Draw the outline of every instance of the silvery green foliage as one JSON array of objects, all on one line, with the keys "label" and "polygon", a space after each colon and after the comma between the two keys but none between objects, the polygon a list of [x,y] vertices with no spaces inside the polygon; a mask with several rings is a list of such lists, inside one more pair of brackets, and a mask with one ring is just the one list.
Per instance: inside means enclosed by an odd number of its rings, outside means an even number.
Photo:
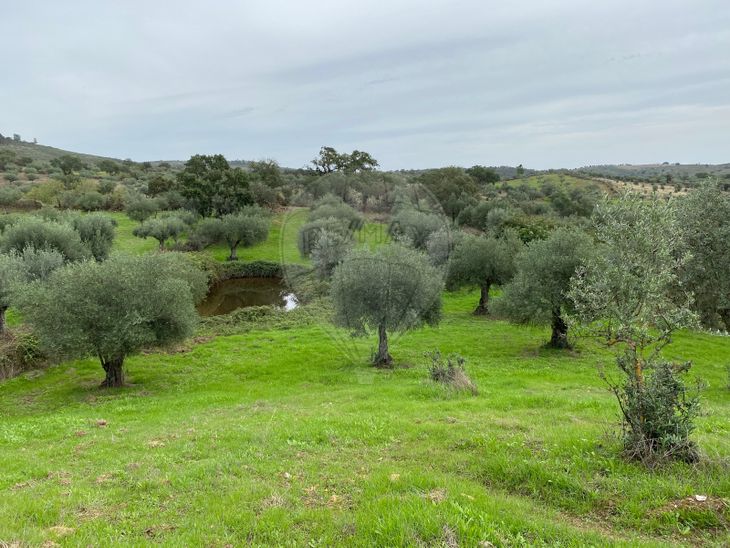
[{"label": "silvery green foliage", "polygon": [[79,233],[69,224],[58,222],[48,221],[34,216],[30,216],[17,221],[6,228],[0,240],[0,252],[5,253],[13,251],[21,253],[27,247],[32,247],[37,250],[55,250],[63,256],[66,263],[86,259],[92,256],[90,249],[83,242]]},{"label": "silvery green foliage", "polygon": [[682,230],[678,220],[676,202],[655,197],[645,199],[636,194],[628,193],[616,200],[607,198],[597,205],[593,216],[595,235],[603,251],[595,255],[580,269],[574,279],[569,294],[575,305],[577,318],[590,325],[591,331],[607,341],[618,343],[639,343],[643,348],[666,339],[677,329],[696,325],[696,316],[690,311],[691,295],[681,282],[680,275],[691,257],[682,244]]},{"label": "silvery green foliage", "polygon": [[693,309],[699,314],[704,326],[709,328],[730,330],[730,193],[722,191],[716,182],[708,182],[679,201],[679,216],[684,242],[692,255],[683,267],[681,278],[694,295]]},{"label": "silvery green foliage", "polygon": [[79,234],[82,241],[90,250],[94,258],[98,261],[104,260],[108,257],[111,250],[115,234],[114,228],[115,224],[111,218],[103,214],[97,213],[75,216],[71,221],[74,228]]},{"label": "silvery green foliage", "polygon": [[334,232],[325,230],[320,233],[312,251],[311,256],[312,263],[320,279],[329,279],[334,270],[351,250],[353,246],[352,238],[339,232]]},{"label": "silvery green foliage", "polygon": [[309,216],[309,222],[324,219],[334,218],[340,221],[351,230],[355,230],[360,229],[364,221],[363,218],[356,210],[336,196],[329,195],[318,201],[315,205]]},{"label": "silvery green foliage", "polygon": [[[0,313],[4,315],[5,310],[11,305],[14,290],[17,284],[22,283],[26,277],[26,269],[21,259],[16,254],[0,254]],[[2,325],[2,321],[0,321],[0,332]]]},{"label": "silvery green foliage", "polygon": [[57,250],[38,250],[29,245],[21,253],[13,252],[14,256],[21,260],[24,266],[26,274],[26,279],[29,281],[46,279],[51,273],[64,265],[64,258]]},{"label": "silvery green foliage", "polygon": [[420,250],[425,250],[428,239],[430,235],[446,226],[446,220],[439,216],[433,213],[424,212],[409,208],[403,208],[392,219],[389,229],[390,234],[395,240]]},{"label": "silvery green foliage", "polygon": [[551,346],[562,347],[567,346],[567,326],[564,321],[564,314],[573,310],[572,301],[567,294],[570,288],[570,283],[578,268],[583,266],[592,253],[594,245],[590,237],[581,230],[561,228],[553,231],[546,240],[533,240],[515,260],[516,274],[512,281],[504,287],[503,296],[497,303],[497,310],[511,319],[521,323],[552,323],[553,329],[551,340]]},{"label": "silvery green foliage", "polygon": [[177,241],[182,234],[187,229],[187,225],[177,217],[170,216],[158,218],[156,217],[147,219],[140,225],[133,230],[133,234],[138,237],[144,238],[151,237],[158,241],[160,248],[163,248],[166,241],[170,239]]},{"label": "silvery green foliage", "polygon": [[489,289],[494,285],[503,285],[511,279],[515,272],[514,259],[522,248],[522,243],[513,231],[506,231],[503,238],[478,236],[467,234],[463,236],[451,255],[446,282],[447,287],[451,290],[466,286],[475,286],[481,289],[480,301],[474,313],[478,314],[486,314],[488,310]]},{"label": "silvery green foliage", "polygon": [[306,257],[310,256],[318,240],[325,231],[331,233],[337,233],[343,237],[352,240],[354,232],[341,219],[331,218],[323,218],[312,221],[305,224],[299,229],[297,243],[299,251],[302,257]]},{"label": "silvery green foliage", "polygon": [[100,263],[89,261],[71,264],[55,271],[44,282],[36,281],[25,286],[23,291],[17,294],[17,306],[47,349],[54,354],[63,357],[77,357],[96,356],[105,361],[123,358],[149,345],[161,345],[180,340],[192,334],[198,318],[194,304],[203,298],[207,290],[207,277],[180,253],[131,256],[120,254]]},{"label": "silvery green foliage", "polygon": [[338,325],[351,329],[356,333],[363,334],[369,329],[375,329],[382,325],[387,331],[404,331],[421,325],[438,323],[441,313],[441,294],[443,283],[440,272],[430,264],[426,256],[411,248],[397,244],[390,244],[379,247],[372,251],[368,249],[357,249],[350,253],[335,270],[332,278],[331,293],[335,309],[335,321]]},{"label": "silvery green foliage", "polygon": [[447,227],[443,227],[436,231],[430,234],[426,242],[426,251],[433,265],[440,267],[446,266],[450,259],[455,247],[460,243],[464,235],[463,231],[455,230],[451,230]]},{"label": "silvery green foliage", "polygon": [[239,213],[228,214],[221,217],[220,232],[221,237],[228,244],[230,251],[230,260],[237,260],[237,250],[239,246],[248,247],[256,244],[265,241],[268,236],[270,223],[268,218],[252,210],[251,212],[243,211]]},{"label": "silvery green foliage", "polygon": [[575,305],[576,319],[582,323],[587,333],[597,337],[615,351],[617,365],[622,376],[621,380],[607,380],[618,401],[623,417],[625,453],[648,463],[668,458],[697,459],[696,447],[689,437],[698,408],[697,398],[689,395],[680,376],[689,369],[689,364],[669,364],[661,355],[662,348],[671,342],[671,334],[677,329],[695,326],[698,318],[690,309],[691,296],[681,282],[680,275],[690,258],[681,241],[682,232],[675,203],[655,197],[648,199],[629,193],[616,200],[605,199],[594,211],[594,225],[597,239],[601,244],[600,252],[591,257],[574,277],[569,295]]}]

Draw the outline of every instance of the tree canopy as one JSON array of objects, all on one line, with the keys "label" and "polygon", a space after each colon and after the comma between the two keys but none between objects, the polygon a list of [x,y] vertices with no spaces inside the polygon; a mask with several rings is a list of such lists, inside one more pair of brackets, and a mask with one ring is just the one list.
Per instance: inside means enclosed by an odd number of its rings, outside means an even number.
[{"label": "tree canopy", "polygon": [[137,256],[116,255],[101,263],[90,261],[69,265],[52,273],[46,282],[32,282],[17,294],[17,305],[24,317],[33,327],[45,348],[58,355],[66,358],[98,356],[106,374],[102,387],[121,386],[124,382],[123,364],[126,357],[147,346],[168,344],[191,336],[198,317],[194,305],[205,295],[207,288],[206,276],[181,255],[174,253]]},{"label": "tree canopy", "polygon": [[249,186],[253,176],[239,168],[231,168],[223,155],[194,155],[186,162],[185,167],[177,176],[179,193],[188,200],[194,208],[201,216],[219,216],[238,211],[243,207],[252,203],[252,199]]},{"label": "tree canopy", "polygon": [[388,346],[387,332],[405,331],[424,324],[436,324],[440,319],[443,282],[440,272],[430,264],[425,255],[411,248],[397,244],[389,244],[373,250],[359,249],[352,251],[334,271],[331,286],[331,294],[335,309],[335,322],[339,325],[351,329],[357,334],[363,335],[370,329],[377,329],[379,336],[378,352],[373,360],[376,365],[389,365],[392,361]]},{"label": "tree canopy", "polygon": [[579,267],[583,265],[591,254],[593,249],[593,243],[590,237],[581,230],[557,229],[546,240],[535,240],[529,243],[526,249],[515,259],[516,275],[503,289],[503,295],[498,304],[498,310],[517,322],[551,323],[552,330],[550,346],[557,348],[569,348],[568,333],[568,325],[565,319],[565,312],[573,312],[572,300],[568,296],[571,280]]}]

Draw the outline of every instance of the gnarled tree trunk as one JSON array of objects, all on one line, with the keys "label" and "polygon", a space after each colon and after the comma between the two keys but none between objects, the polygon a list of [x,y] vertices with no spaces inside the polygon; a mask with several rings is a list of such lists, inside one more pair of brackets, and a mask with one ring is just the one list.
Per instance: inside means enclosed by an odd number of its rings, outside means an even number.
[{"label": "gnarled tree trunk", "polygon": [[392,358],[388,350],[388,346],[387,333],[384,324],[380,324],[378,328],[379,336],[379,343],[378,352],[374,360],[374,365],[381,367],[386,367],[392,365]]},{"label": "gnarled tree trunk", "polygon": [[5,316],[7,309],[7,307],[0,307],[0,334],[2,334],[5,330]]},{"label": "gnarled tree trunk", "polygon": [[563,349],[570,348],[567,335],[568,333],[568,326],[562,318],[560,308],[552,311],[552,332],[549,346],[554,348]]},{"label": "gnarled tree trunk", "polygon": [[102,357],[101,360],[102,366],[106,374],[105,379],[100,386],[101,388],[120,387],[124,386],[124,378],[123,367],[124,357],[118,357],[107,359]]},{"label": "gnarled tree trunk", "polygon": [[489,292],[491,285],[490,281],[481,286],[480,291],[480,299],[478,305],[474,311],[475,315],[488,315]]},{"label": "gnarled tree trunk", "polygon": [[230,254],[228,258],[228,261],[234,261],[238,259],[237,254],[238,244],[234,245],[230,245]]}]

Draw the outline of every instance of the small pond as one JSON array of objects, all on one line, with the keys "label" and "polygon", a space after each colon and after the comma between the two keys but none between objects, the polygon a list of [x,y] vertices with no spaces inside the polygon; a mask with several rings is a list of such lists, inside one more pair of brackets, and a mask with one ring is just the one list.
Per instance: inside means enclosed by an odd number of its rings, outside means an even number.
[{"label": "small pond", "polygon": [[273,305],[289,311],[298,305],[295,295],[288,289],[280,278],[251,277],[247,278],[237,278],[225,280],[211,287],[209,292],[205,299],[197,308],[201,316],[213,316],[227,314],[237,309],[247,307]]}]

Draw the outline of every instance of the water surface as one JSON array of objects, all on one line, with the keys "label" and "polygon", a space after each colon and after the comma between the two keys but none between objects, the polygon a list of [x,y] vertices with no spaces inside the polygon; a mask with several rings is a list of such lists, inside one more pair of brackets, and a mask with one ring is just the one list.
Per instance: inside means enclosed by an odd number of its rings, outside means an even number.
[{"label": "water surface", "polygon": [[289,311],[298,305],[295,295],[288,289],[280,278],[250,277],[225,280],[211,287],[205,299],[197,308],[201,316],[212,316],[226,314],[240,308],[256,306],[273,305]]}]

